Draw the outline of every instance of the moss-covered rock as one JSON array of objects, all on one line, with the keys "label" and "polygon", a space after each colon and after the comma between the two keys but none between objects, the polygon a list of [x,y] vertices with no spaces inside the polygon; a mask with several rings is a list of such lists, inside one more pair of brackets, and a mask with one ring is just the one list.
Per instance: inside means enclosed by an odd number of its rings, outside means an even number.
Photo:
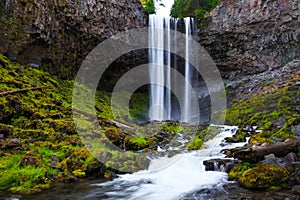
[{"label": "moss-covered rock", "polygon": [[239,129],[236,134],[231,137],[229,137],[225,138],[226,142],[229,143],[233,143],[246,142],[246,137],[250,135],[245,131]]},{"label": "moss-covered rock", "polygon": [[118,146],[122,146],[124,145],[124,141],[126,136],[121,129],[114,127],[109,127],[111,128],[107,128],[104,133],[105,133],[105,134],[111,142]]},{"label": "moss-covered rock", "polygon": [[205,148],[205,144],[204,146],[203,141],[201,138],[197,137],[195,137],[191,143],[185,148],[188,150],[197,150]]},{"label": "moss-covered rock", "polygon": [[161,131],[163,132],[176,133],[182,132],[185,129],[177,122],[166,122],[163,127]]},{"label": "moss-covered rock", "polygon": [[124,141],[127,148],[135,151],[142,150],[149,147],[149,141],[144,138],[138,138],[130,136],[127,136]]},{"label": "moss-covered rock", "polygon": [[209,126],[208,124],[204,124],[199,127],[198,128],[197,132],[192,139],[187,145],[185,149],[188,150],[197,150],[204,149],[205,147],[204,142],[208,141],[208,140],[212,139],[221,132],[220,128],[216,126]]},{"label": "moss-covered rock", "polygon": [[235,180],[239,179],[240,176],[246,171],[253,168],[253,167],[257,166],[256,164],[252,164],[247,162],[242,162],[244,163],[240,163],[233,168],[234,169],[230,170],[229,175],[229,179],[231,180]]},{"label": "moss-covered rock", "polygon": [[289,180],[290,173],[286,168],[275,164],[262,164],[255,167],[247,170],[242,173],[238,179],[240,184],[244,187],[246,188],[253,189],[266,189],[274,187],[279,187],[283,188],[287,186],[288,178]]}]

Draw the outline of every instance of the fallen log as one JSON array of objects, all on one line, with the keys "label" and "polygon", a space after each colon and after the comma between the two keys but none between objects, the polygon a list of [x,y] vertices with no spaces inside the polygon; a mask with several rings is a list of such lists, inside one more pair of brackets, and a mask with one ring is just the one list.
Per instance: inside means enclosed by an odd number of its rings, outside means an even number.
[{"label": "fallen log", "polygon": [[296,140],[292,141],[288,141],[274,144],[258,146],[253,145],[252,147],[245,149],[239,150],[233,153],[233,157],[241,160],[244,161],[255,163],[264,159],[266,155],[273,154],[277,157],[283,157],[287,155],[289,153],[293,152],[297,154],[300,149],[300,140]]},{"label": "fallen log", "polygon": [[83,115],[87,117],[92,119],[96,117],[99,119],[99,123],[101,124],[103,122],[110,125],[115,126],[122,129],[128,129],[132,131],[134,131],[134,127],[132,127],[123,123],[117,121],[111,120],[97,116],[89,112],[79,109],[75,107],[72,107],[73,112],[75,112]]},{"label": "fallen log", "polygon": [[38,87],[26,88],[15,90],[5,92],[1,92],[0,95],[0,97],[10,95],[8,94],[20,93],[30,91],[36,90],[40,90],[45,89],[50,87],[48,86],[40,86]]}]

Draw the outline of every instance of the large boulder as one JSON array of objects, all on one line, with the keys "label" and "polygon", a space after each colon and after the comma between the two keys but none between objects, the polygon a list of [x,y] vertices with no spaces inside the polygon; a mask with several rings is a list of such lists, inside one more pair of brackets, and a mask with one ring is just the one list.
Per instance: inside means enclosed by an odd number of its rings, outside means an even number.
[{"label": "large boulder", "polygon": [[274,187],[286,187],[287,185],[287,181],[289,180],[290,172],[284,167],[274,164],[273,164],[267,163],[269,164],[264,164],[258,165],[258,166],[251,169],[246,170],[238,179],[240,184],[244,187],[250,189],[268,189]]}]

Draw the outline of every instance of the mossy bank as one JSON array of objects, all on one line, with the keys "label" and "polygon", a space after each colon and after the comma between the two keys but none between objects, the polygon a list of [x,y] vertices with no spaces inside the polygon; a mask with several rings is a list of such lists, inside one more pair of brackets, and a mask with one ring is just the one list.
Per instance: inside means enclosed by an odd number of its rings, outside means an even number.
[{"label": "mossy bank", "polygon": [[[40,191],[51,186],[53,182],[71,182],[83,177],[94,175],[109,178],[117,171],[110,167],[107,163],[103,164],[93,157],[84,146],[76,131],[72,116],[72,95],[73,81],[61,81],[47,73],[35,68],[31,66],[22,66],[18,64],[14,64],[7,60],[4,56],[0,55],[0,134],[0,167],[1,171],[0,178],[0,189],[20,193],[31,193]],[[109,120],[112,117],[110,107],[97,95],[98,100],[96,104],[98,118],[104,133],[111,135],[122,132],[113,122]],[[147,160],[140,160],[139,166],[144,169],[147,165]],[[137,144],[138,149],[140,146],[139,141],[134,141],[128,140],[129,143]],[[113,156],[112,160],[116,160],[119,162],[119,157],[111,152]],[[83,118],[89,116],[88,112],[83,111]],[[128,155],[129,163],[135,156]],[[115,165],[113,161],[109,165]],[[119,138],[123,134],[118,134]],[[104,148],[103,152],[107,152]]]},{"label": "mossy bank", "polygon": [[[234,167],[229,173],[229,178],[238,181],[244,188],[259,190],[272,190],[291,189],[300,184],[299,180],[299,168],[296,164],[300,159],[300,146],[295,146],[295,148],[290,148],[290,152],[284,150],[288,149],[277,150],[279,154],[275,151],[268,151],[273,147],[278,147],[290,144],[297,144],[300,137],[300,74],[298,62],[292,62],[296,64],[293,72],[281,75],[281,78],[268,79],[268,82],[262,82],[256,85],[259,89],[253,88],[252,92],[244,92],[244,94],[239,96],[239,100],[233,103],[230,108],[226,113],[226,119],[227,123],[241,126],[234,136],[226,139],[228,143],[237,142],[246,142],[246,138],[249,138],[249,145],[241,149],[233,149],[233,156],[243,158],[241,163]],[[238,156],[238,153],[242,153],[253,152],[252,156]],[[254,152],[261,152],[262,157]],[[228,90],[228,94],[232,91]],[[260,82],[254,79],[253,81]],[[285,67],[287,69],[289,65]],[[273,75],[277,73],[273,72]]]},{"label": "mossy bank", "polygon": [[[31,65],[24,66],[10,62],[7,58],[0,54],[0,159],[0,167],[1,171],[0,178],[0,190],[9,190],[10,192],[27,194],[41,191],[50,187],[57,182],[73,182],[85,177],[91,177],[113,178],[116,173],[132,172],[147,168],[149,161],[145,156],[140,156],[139,152],[148,153],[157,152],[158,146],[167,149],[168,145],[189,150],[203,148],[204,135],[197,136],[198,140],[182,144],[177,142],[176,137],[180,136],[190,141],[199,127],[184,126],[177,122],[159,122],[139,124],[147,116],[148,98],[146,94],[136,93],[131,96],[126,93],[121,93],[122,98],[130,98],[129,117],[125,109],[117,102],[114,115],[110,106],[111,94],[98,91],[95,100],[95,107],[91,106],[86,109],[72,106],[72,94],[74,85],[74,81],[63,81]],[[79,125],[75,126],[74,113],[79,117]],[[97,122],[91,121],[95,109]],[[86,87],[80,86],[82,92],[89,91]],[[169,156],[179,153],[174,151]],[[205,126],[202,131],[208,131]],[[95,127],[95,122],[100,129]]]}]

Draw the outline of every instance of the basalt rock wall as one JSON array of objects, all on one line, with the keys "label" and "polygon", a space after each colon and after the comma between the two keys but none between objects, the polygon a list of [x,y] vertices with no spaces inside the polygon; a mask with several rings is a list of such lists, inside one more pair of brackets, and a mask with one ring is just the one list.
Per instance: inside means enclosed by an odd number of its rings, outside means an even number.
[{"label": "basalt rock wall", "polygon": [[33,63],[46,70],[63,78],[72,78],[76,73],[82,61],[89,52],[102,41],[119,32],[135,28],[146,26],[146,15],[142,6],[139,0],[49,0],[2,0],[0,3],[0,23],[2,27],[0,31],[0,53],[8,56],[11,60],[15,60],[24,65]]},{"label": "basalt rock wall", "polygon": [[216,8],[212,11],[210,16],[207,21],[207,25],[201,28],[199,32],[199,38],[200,42],[207,50],[214,59],[217,65],[222,73],[223,77],[230,79],[235,79],[241,76],[258,73],[280,67],[294,59],[300,57],[300,0],[222,0]]}]

